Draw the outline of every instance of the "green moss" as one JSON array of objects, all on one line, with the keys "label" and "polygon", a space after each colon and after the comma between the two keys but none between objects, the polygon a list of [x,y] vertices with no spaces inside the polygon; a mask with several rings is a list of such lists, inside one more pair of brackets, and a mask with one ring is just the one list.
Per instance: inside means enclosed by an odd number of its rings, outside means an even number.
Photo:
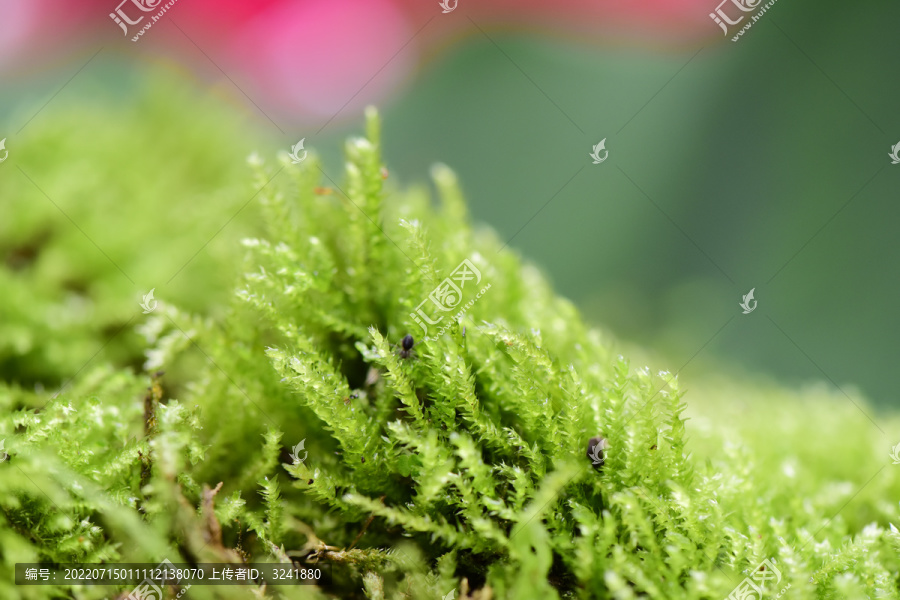
[{"label": "green moss", "polygon": [[[155,76],[123,99],[71,98],[51,104],[26,126],[21,135],[8,137],[12,151],[0,170],[3,207],[0,223],[0,283],[5,301],[0,302],[0,377],[31,386],[36,383],[55,390],[75,374],[94,353],[117,364],[140,365],[143,343],[133,330],[141,311],[134,313],[141,296],[156,287],[156,296],[190,310],[216,314],[220,305],[227,304],[233,279],[238,273],[233,249],[239,238],[258,229],[258,212],[239,210],[254,193],[244,170],[247,145],[259,143],[228,108],[172,82],[171,77]],[[33,112],[22,115],[23,123]]]},{"label": "green moss", "polygon": [[[695,395],[710,420],[753,402],[732,429],[686,428],[684,395],[677,377],[633,368],[605,335],[587,327],[572,304],[554,294],[538,271],[503,246],[492,230],[472,228],[452,171],[435,167],[436,207],[423,187],[402,191],[381,170],[378,120],[368,115],[367,138],[348,141],[345,178],[326,177],[314,153],[300,165],[252,163],[265,231],[244,242],[244,274],[224,314],[197,315],[201,299],[178,303],[158,294],[162,304],[135,327],[146,342],[146,371],[167,370],[161,377],[131,373],[120,356],[114,366],[90,365],[55,399],[21,388],[10,369],[0,390],[0,424],[11,459],[0,464],[0,589],[3,598],[105,597],[103,588],[17,587],[11,583],[12,564],[27,561],[193,561],[284,560],[312,552],[335,566],[333,586],[277,589],[287,598],[436,598],[473,589],[476,598],[725,598],[763,559],[772,558],[783,576],[772,596],[790,583],[790,598],[898,597],[900,534],[887,527],[900,497],[900,477],[856,410],[821,392],[798,394],[753,383],[702,384]],[[466,282],[458,305],[425,335],[415,311],[466,259],[481,279]],[[12,326],[34,335],[27,305],[44,275],[31,267],[3,273],[22,294],[11,299]],[[63,376],[72,361],[36,361],[29,378]],[[246,590],[194,586],[189,598],[246,597]],[[602,466],[585,456],[589,440],[601,434],[607,442]],[[105,323],[92,319],[74,338],[94,340]],[[89,286],[110,276],[105,264],[82,275]],[[419,340],[408,357],[399,351],[406,333]]]}]

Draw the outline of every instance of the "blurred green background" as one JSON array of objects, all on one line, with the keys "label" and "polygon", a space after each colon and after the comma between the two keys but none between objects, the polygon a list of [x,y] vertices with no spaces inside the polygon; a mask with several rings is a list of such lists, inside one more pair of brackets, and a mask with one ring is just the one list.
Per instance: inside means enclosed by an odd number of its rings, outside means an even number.
[{"label": "blurred green background", "polygon": [[[442,161],[458,172],[476,221],[495,227],[511,246],[543,268],[561,293],[575,301],[591,321],[658,355],[657,367],[688,373],[715,370],[769,375],[791,384],[824,379],[853,397],[859,391],[881,406],[899,406],[893,377],[900,333],[897,224],[900,165],[891,165],[887,153],[900,139],[897,64],[900,5],[881,3],[874,9],[780,1],[735,44],[710,23],[710,37],[680,48],[574,42],[533,32],[478,30],[431,58],[382,104],[386,163],[392,185],[425,184],[430,165]],[[214,68],[198,74],[150,55],[125,58],[107,50],[48,103],[69,71],[52,69],[0,86],[0,123],[22,134],[7,136],[11,159],[0,166],[0,246],[5,262],[4,295],[25,294],[38,282],[50,290],[51,306],[30,316],[2,310],[0,365],[4,378],[45,385],[76,369],[98,349],[91,339],[71,353],[80,310],[104,321],[101,340],[116,338],[100,352],[135,352],[140,343],[127,330],[141,295],[155,286],[156,298],[215,315],[238,269],[236,240],[257,230],[253,186],[244,159],[255,150],[268,160],[302,138],[325,159],[326,172],[339,173],[342,138],[359,130],[361,115],[344,113],[316,136],[308,134],[322,123],[297,123],[283,135]],[[53,373],[40,366],[55,343],[67,357]],[[590,148],[605,137],[609,160],[591,165]],[[743,316],[737,303],[754,287],[758,310]],[[96,284],[98,271],[115,284]]]}]

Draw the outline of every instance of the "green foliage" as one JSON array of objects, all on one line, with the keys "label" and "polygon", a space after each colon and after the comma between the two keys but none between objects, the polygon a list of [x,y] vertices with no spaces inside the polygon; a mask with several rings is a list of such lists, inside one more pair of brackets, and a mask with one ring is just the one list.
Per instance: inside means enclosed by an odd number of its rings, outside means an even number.
[{"label": "green foliage", "polygon": [[[227,315],[199,315],[165,301],[136,328],[146,341],[146,374],[135,374],[125,365],[88,367],[56,397],[26,390],[12,376],[0,389],[0,426],[11,458],[0,464],[0,596],[7,598],[106,598],[112,589],[13,586],[12,565],[28,561],[286,561],[304,556],[333,564],[335,581],[329,586],[257,589],[259,596],[297,598],[470,598],[724,598],[764,559],[771,558],[783,574],[777,590],[790,584],[791,598],[898,597],[900,534],[888,527],[900,495],[900,480],[880,445],[870,441],[870,424],[824,392],[806,396],[745,384],[697,392],[706,408],[737,401],[755,405],[732,430],[685,427],[686,402],[677,376],[633,368],[604,335],[587,327],[569,301],[557,297],[535,267],[524,263],[487,229],[472,228],[453,173],[441,165],[432,172],[440,203],[434,207],[425,188],[398,191],[382,171],[377,117],[368,114],[367,137],[348,142],[345,178],[337,181],[312,153],[299,167],[251,160],[266,232],[245,241],[244,274]],[[467,259],[481,279],[464,283],[457,307],[424,334],[416,310]],[[246,597],[245,589],[194,586],[189,598]],[[606,438],[602,466],[585,455],[594,436]],[[765,416],[780,407],[777,443]],[[35,273],[6,274],[25,290]],[[407,333],[418,341],[408,356],[399,344]]]},{"label": "green foliage", "polygon": [[228,300],[233,277],[237,275],[233,245],[255,227],[256,212],[242,212],[206,246],[229,217],[237,213],[254,191],[242,172],[248,140],[254,140],[231,110],[180,85],[173,85],[173,77],[158,75],[145,80],[123,98],[72,97],[50,105],[31,121],[36,107],[27,107],[15,120],[28,123],[21,135],[10,135],[7,144],[15,149],[0,169],[0,195],[3,205],[0,227],[0,285],[4,299],[0,304],[0,378],[55,390],[70,379],[102,347],[104,357],[119,364],[139,364],[144,344],[133,328],[141,311],[134,311],[141,296],[156,287],[156,295],[187,309],[215,314]]}]

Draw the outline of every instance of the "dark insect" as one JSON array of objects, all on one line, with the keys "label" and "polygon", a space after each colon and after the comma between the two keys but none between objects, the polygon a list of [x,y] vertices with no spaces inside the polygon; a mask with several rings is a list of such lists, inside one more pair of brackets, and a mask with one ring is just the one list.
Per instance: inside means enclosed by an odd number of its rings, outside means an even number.
[{"label": "dark insect", "polygon": [[413,336],[407,333],[401,341],[401,349],[399,352],[400,357],[403,359],[408,359],[411,355],[412,350],[415,343]]},{"label": "dark insect", "polygon": [[603,465],[605,460],[604,451],[608,446],[607,440],[601,436],[595,436],[590,439],[587,446],[586,456],[592,461],[594,468],[599,470]]}]

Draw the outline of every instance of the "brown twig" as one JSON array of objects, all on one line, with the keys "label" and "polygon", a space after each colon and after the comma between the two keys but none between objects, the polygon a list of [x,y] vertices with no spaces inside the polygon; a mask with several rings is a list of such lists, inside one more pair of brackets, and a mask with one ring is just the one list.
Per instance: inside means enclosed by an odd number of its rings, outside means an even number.
[{"label": "brown twig", "polygon": [[148,391],[144,398],[144,417],[145,435],[148,436],[156,432],[156,410],[163,395],[163,391],[160,380],[164,373],[163,371],[158,371],[152,375],[151,386],[147,388]]},{"label": "brown twig", "polygon": [[[359,541],[373,521],[376,515],[372,514],[367,520],[364,525],[362,529],[356,537],[351,545],[347,549],[348,551],[353,549]],[[386,496],[382,495],[378,500],[383,503]]]},{"label": "brown twig", "polygon": [[222,532],[221,527],[215,515],[214,508],[214,498],[223,486],[223,482],[219,482],[215,488],[211,489],[204,483],[202,495],[203,512],[205,513],[207,527],[210,537],[209,541],[217,547],[222,547]]}]

